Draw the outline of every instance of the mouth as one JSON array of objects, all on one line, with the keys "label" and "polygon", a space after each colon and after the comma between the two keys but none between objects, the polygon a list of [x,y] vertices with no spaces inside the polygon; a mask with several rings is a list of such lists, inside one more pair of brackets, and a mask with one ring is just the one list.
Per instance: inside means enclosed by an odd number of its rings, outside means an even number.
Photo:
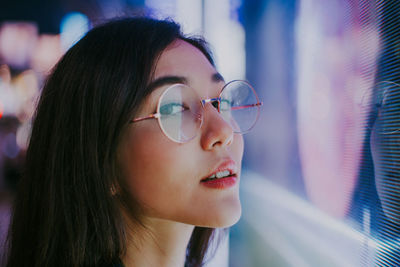
[{"label": "mouth", "polygon": [[233,172],[229,170],[225,170],[223,171],[219,171],[213,174],[208,177],[201,180],[202,182],[211,181],[223,178],[232,177],[236,177],[236,173],[231,173]]},{"label": "mouth", "polygon": [[214,188],[218,188],[220,189],[232,186],[236,183],[238,176],[237,171],[237,167],[236,163],[232,160],[231,161],[230,159],[225,161],[217,167],[208,175],[200,181],[203,185]]}]

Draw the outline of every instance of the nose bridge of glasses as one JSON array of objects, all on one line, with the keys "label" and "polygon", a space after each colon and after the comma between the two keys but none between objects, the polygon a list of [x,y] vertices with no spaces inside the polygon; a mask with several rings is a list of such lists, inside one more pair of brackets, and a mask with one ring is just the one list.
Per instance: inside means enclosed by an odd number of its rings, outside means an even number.
[{"label": "nose bridge of glasses", "polygon": [[215,98],[213,98],[205,99],[201,100],[201,101],[203,108],[205,108],[207,103],[209,103],[220,112],[220,104],[221,98],[219,97]]},{"label": "nose bridge of glasses", "polygon": [[[221,125],[220,123],[225,123],[231,127],[232,128],[233,128],[229,121],[228,122],[221,113],[220,110],[220,102],[221,98],[220,97],[216,98],[206,99],[202,100],[204,113],[208,113],[210,113],[209,114],[203,117],[208,117],[208,120],[213,120],[217,119],[214,117],[217,116],[219,121],[220,120],[221,120],[218,125],[222,126]],[[209,102],[210,106],[207,105]],[[206,111],[208,109],[210,110],[207,112]]]}]

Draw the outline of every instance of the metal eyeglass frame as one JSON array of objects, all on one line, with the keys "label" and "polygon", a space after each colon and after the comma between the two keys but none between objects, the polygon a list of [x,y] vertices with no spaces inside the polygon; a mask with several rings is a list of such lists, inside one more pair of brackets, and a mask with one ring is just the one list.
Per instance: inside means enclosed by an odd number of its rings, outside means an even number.
[{"label": "metal eyeglass frame", "polygon": [[[189,139],[185,141],[180,141],[173,138],[166,132],[160,121],[161,112],[160,114],[160,106],[161,100],[165,94],[169,91],[169,89],[175,86],[182,85],[188,87],[195,92],[192,88],[187,85],[179,83],[177,83],[168,87],[161,95],[158,100],[157,105],[157,112],[144,117],[141,117],[130,120],[129,123],[133,123],[145,120],[152,119],[157,119],[159,125],[162,131],[167,137],[175,142],[180,143],[185,143],[193,139],[196,135]],[[210,103],[217,101],[218,104],[217,109],[220,114],[221,94],[226,87],[230,84],[234,82],[242,82],[247,84],[253,92],[257,100],[257,103],[243,106],[232,107],[232,110],[236,110],[253,107],[262,106],[263,102],[260,101],[254,89],[247,81],[243,80],[232,80],[224,85],[219,94],[218,98],[200,99],[203,109],[205,108],[205,104]],[[243,134],[249,132],[255,125],[258,120],[259,116],[259,109],[258,108],[257,116],[253,125],[247,130],[243,132],[239,132],[235,131],[233,132]],[[202,114],[199,116],[200,124],[199,129],[201,129],[203,121]]]}]

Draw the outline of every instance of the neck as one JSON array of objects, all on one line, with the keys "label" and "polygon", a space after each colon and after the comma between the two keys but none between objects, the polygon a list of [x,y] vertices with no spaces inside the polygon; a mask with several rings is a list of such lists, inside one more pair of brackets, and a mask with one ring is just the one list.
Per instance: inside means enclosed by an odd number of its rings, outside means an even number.
[{"label": "neck", "polygon": [[128,240],[126,253],[122,260],[125,267],[148,266],[161,266],[165,267],[174,266],[184,266],[186,255],[186,249],[194,228],[194,226],[167,220],[150,218],[145,220],[145,227],[128,227]]}]

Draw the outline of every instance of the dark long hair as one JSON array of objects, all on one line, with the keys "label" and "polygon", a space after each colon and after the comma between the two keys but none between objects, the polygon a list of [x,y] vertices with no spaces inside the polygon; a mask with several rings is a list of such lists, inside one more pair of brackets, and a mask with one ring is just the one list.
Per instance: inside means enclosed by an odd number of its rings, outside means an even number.
[{"label": "dark long hair", "polygon": [[[190,43],[202,51],[213,66],[214,64],[206,44],[201,38],[190,38],[183,35],[178,25],[172,21],[166,20],[161,21],[149,18],[124,18],[111,21],[93,29],[67,52],[56,66],[46,82],[34,117],[33,126],[27,153],[25,174],[19,184],[9,232],[8,267],[17,266],[107,266],[116,262],[126,252],[126,232],[120,209],[121,203],[129,208],[132,213],[136,210],[128,196],[117,197],[112,194],[110,189],[121,184],[116,158],[116,151],[122,135],[129,122],[146,96],[151,92],[146,89],[151,80],[157,60],[163,50],[176,39],[181,39]],[[212,237],[214,229],[196,227],[188,244],[186,266],[201,266],[210,241]]]}]

